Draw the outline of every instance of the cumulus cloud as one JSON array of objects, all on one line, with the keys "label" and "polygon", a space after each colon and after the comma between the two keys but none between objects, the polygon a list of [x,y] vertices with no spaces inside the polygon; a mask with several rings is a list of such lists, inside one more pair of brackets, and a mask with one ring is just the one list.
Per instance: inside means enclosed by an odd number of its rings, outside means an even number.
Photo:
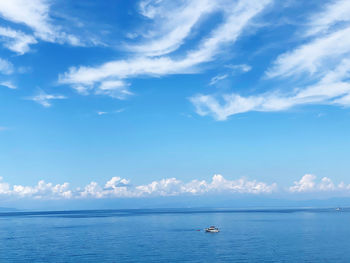
[{"label": "cumulus cloud", "polygon": [[292,192],[301,192],[310,191],[315,189],[315,184],[314,179],[315,181],[316,176],[310,174],[306,174],[298,181],[294,182],[294,186],[293,186],[288,189]]},{"label": "cumulus cloud", "polygon": [[57,184],[47,183],[41,179],[36,186],[11,185],[5,182],[0,177],[0,196],[10,196],[18,198],[24,198],[26,197],[38,199],[56,199],[107,198],[135,198],[153,196],[167,196],[190,195],[198,195],[210,193],[263,194],[268,194],[276,191],[277,187],[276,183],[270,184],[253,180],[251,181],[244,178],[236,180],[227,180],[221,175],[214,175],[210,182],[205,181],[193,180],[187,183],[181,181],[175,178],[169,178],[156,181],[143,185],[132,185],[129,180],[119,177],[113,177],[103,185],[100,185],[94,181],[82,188],[70,189],[69,183]]},{"label": "cumulus cloud", "polygon": [[42,199],[46,197],[49,197],[49,199],[72,198],[72,193],[69,189],[68,191],[69,185],[68,183],[60,184],[53,185],[52,183],[44,183],[46,182],[42,180],[40,181],[39,181],[37,185],[32,187],[30,186],[14,185],[10,193],[12,195],[14,195],[20,197],[31,197],[37,199]]},{"label": "cumulus cloud", "polygon": [[10,186],[10,184],[3,182],[3,178],[0,176],[0,196],[3,195],[19,197],[31,197],[37,199],[47,198],[51,199],[64,198],[72,198],[72,193],[69,189],[68,191],[69,185],[68,183],[60,184],[53,185],[52,183],[46,183],[42,180],[38,182],[37,186],[28,186],[16,185]]},{"label": "cumulus cloud", "polygon": [[41,179],[35,186],[14,185],[4,182],[2,177],[0,177],[0,197],[47,199],[82,199],[121,198],[138,198],[168,196],[181,196],[230,194],[261,195],[287,193],[291,194],[314,193],[332,193],[335,197],[338,194],[350,194],[350,185],[343,182],[336,184],[328,177],[324,177],[317,181],[317,176],[310,174],[304,175],[299,181],[295,181],[293,185],[286,189],[278,187],[276,183],[269,184],[264,182],[242,178],[235,180],[228,180],[219,174],[215,174],[210,181],[196,179],[188,182],[184,182],[175,178],[167,178],[142,185],[134,185],[127,179],[120,177],[113,177],[103,184],[93,181],[83,187],[71,188],[68,182],[60,184],[47,183]]},{"label": "cumulus cloud", "polygon": [[323,177],[319,182],[316,181],[317,177],[314,175],[310,174],[306,174],[298,181],[294,182],[293,186],[289,187],[289,191],[294,193],[309,192],[314,192],[339,191],[343,191],[350,190],[350,185],[346,185],[343,181],[337,185],[335,185],[331,179],[327,177]]},{"label": "cumulus cloud", "polygon": [[[67,84],[85,91],[93,89],[98,93],[101,91],[100,87],[111,81],[121,81],[135,77],[142,76],[162,76],[172,74],[188,74],[198,72],[199,70],[198,66],[203,63],[212,61],[222,50],[222,46],[234,43],[242,33],[243,29],[248,26],[250,21],[264,9],[270,1],[266,0],[252,3],[245,1],[225,2],[227,5],[220,5],[221,1],[215,2],[215,7],[213,1],[205,1],[203,6],[201,1],[184,1],[184,6],[179,8],[171,9],[172,15],[168,17],[162,15],[162,19],[169,23],[169,34],[174,36],[173,38],[163,34],[162,27],[160,32],[150,34],[156,36],[152,41],[140,46],[134,47],[135,51],[135,55],[123,60],[110,61],[98,66],[89,66],[71,67],[66,73],[59,75],[59,82],[62,84]],[[202,15],[207,12],[212,12],[217,9],[224,15],[224,22],[211,31],[209,35],[201,39],[195,48],[189,50],[184,54],[173,56],[169,54],[178,48]],[[171,1],[143,1],[144,5],[142,14],[150,19],[155,19],[163,13],[159,10],[166,10]],[[177,29],[172,27],[173,20],[183,16],[188,17],[182,21]],[[142,54],[147,54],[142,56],[138,51],[142,49]],[[187,9],[183,14],[183,9]],[[109,92],[105,95],[111,95]]]},{"label": "cumulus cloud", "polygon": [[252,181],[245,179],[234,180],[234,181],[227,180],[221,175],[214,175],[211,182],[194,180],[190,182],[185,183],[175,178],[168,178],[157,181],[154,181],[148,184],[135,186],[131,185],[129,180],[123,179],[119,177],[114,177],[106,183],[104,187],[99,186],[95,181],[86,186],[82,192],[78,193],[77,197],[93,197],[97,198],[108,197],[136,197],[159,196],[174,196],[190,194],[197,195],[208,193],[235,193],[256,194],[271,193],[276,190],[277,186],[275,183],[270,185],[262,182]]}]

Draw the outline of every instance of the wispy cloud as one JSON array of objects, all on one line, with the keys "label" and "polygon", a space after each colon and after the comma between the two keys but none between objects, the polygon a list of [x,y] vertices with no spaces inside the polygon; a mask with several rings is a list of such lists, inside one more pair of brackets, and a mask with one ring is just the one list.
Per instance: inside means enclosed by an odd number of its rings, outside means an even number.
[{"label": "wispy cloud", "polygon": [[119,80],[109,80],[107,81],[103,81],[95,90],[95,94],[107,95],[114,98],[120,99],[124,99],[128,96],[133,95],[133,94],[129,89],[129,84],[123,81]]},{"label": "wispy cloud", "polygon": [[350,95],[350,83],[346,81],[350,75],[350,59],[344,59],[335,69],[327,72],[316,84],[308,86],[304,88],[296,89],[286,94],[278,92],[269,92],[258,95],[254,95],[247,97],[243,97],[237,94],[211,95],[204,95],[200,94],[189,98],[195,107],[198,114],[202,116],[210,115],[219,120],[225,120],[232,115],[252,111],[256,111],[269,112],[286,110],[298,105],[313,104],[324,104],[333,105],[350,106],[349,93]]},{"label": "wispy cloud", "polygon": [[271,78],[274,77],[283,77],[298,76],[298,74],[307,73],[312,75],[317,74],[321,74],[339,63],[344,57],[344,56],[349,57],[350,47],[350,26],[318,38],[306,44],[301,46],[290,52],[280,55],[274,63],[273,67],[267,71],[267,76]]},{"label": "wispy cloud", "polygon": [[145,33],[143,33],[144,39],[141,44],[127,46],[129,50],[149,56],[157,56],[167,54],[177,49],[182,45],[193,29],[203,16],[212,12],[217,9],[218,4],[213,1],[203,0],[186,0],[182,2],[176,2],[168,0],[162,1],[141,1],[139,5],[141,14],[153,22],[151,28]]},{"label": "wispy cloud", "polygon": [[[117,60],[108,62],[98,66],[86,67],[88,66],[74,67],[70,68],[69,71],[59,76],[59,82],[62,84],[69,84],[74,88],[79,87],[79,89],[97,89],[106,82],[113,81],[119,81],[140,76],[162,76],[172,74],[188,74],[200,71],[199,65],[203,63],[211,61],[222,51],[221,47],[226,44],[234,43],[241,34],[244,28],[248,25],[252,18],[259,14],[270,1],[265,0],[253,3],[245,1],[240,1],[221,7],[221,12],[224,12],[224,22],[211,32],[210,35],[202,39],[194,49],[187,51],[183,56],[179,55],[175,57],[168,55],[153,57],[136,55],[123,60]],[[151,46],[149,50],[151,54],[155,52],[163,54],[169,52],[180,45],[183,39],[188,33],[193,23],[197,23],[198,18],[193,21],[190,18],[189,25],[180,25],[180,29],[182,37],[177,37],[170,43],[166,45],[162,44],[160,50],[156,49]],[[157,4],[157,8],[152,7],[149,11],[143,11],[143,15],[147,16],[151,19],[155,17],[163,1],[146,1],[145,4],[149,5],[149,3]],[[198,1],[184,1],[188,4],[186,14],[191,10],[196,14],[198,13],[197,6]],[[177,13],[171,15],[176,18],[183,10],[180,8]],[[169,4],[169,2],[165,1],[163,2]],[[149,46],[145,44],[144,48]],[[214,10],[210,8],[207,9]]]},{"label": "wispy cloud", "polygon": [[4,74],[8,74],[6,75],[13,73],[13,67],[12,63],[5,59],[0,58],[0,73]]},{"label": "wispy cloud", "polygon": [[98,111],[97,114],[98,115],[102,116],[100,115],[115,114],[120,113],[125,111],[125,109],[123,108],[120,109],[112,111]]},{"label": "wispy cloud", "polygon": [[252,68],[251,66],[247,64],[243,64],[235,65],[229,64],[231,65],[226,65],[226,67],[233,70],[233,73],[236,73],[237,71],[245,73],[250,71]]},{"label": "wispy cloud", "polygon": [[[285,87],[285,83],[281,82],[284,87],[281,89],[275,84],[267,92],[245,96],[236,93],[220,95],[212,94],[207,95],[203,94],[199,94],[192,97],[191,101],[194,105],[198,114],[203,116],[210,115],[219,120],[226,120],[229,116],[240,113],[252,111],[281,111],[286,110],[298,105],[313,104],[322,104],[346,106],[350,106],[350,85],[349,81],[350,71],[350,19],[344,16],[344,10],[348,10],[349,6],[348,1],[334,1],[330,4],[326,5],[325,10],[322,11],[322,15],[314,15],[307,25],[307,30],[306,43],[282,54],[274,61],[272,66],[265,72],[268,79],[282,80],[289,79],[288,85],[290,87]],[[334,26],[340,21],[345,22],[342,26]],[[294,80],[299,80],[298,84],[291,84]]]},{"label": "wispy cloud", "polygon": [[51,42],[67,42],[70,44],[75,45],[79,44],[79,39],[62,31],[56,26],[51,23],[52,18],[50,16],[50,6],[48,1],[42,0],[34,0],[30,1],[22,0],[13,0],[9,1],[0,1],[0,14],[3,18],[12,22],[17,23],[23,24],[27,26],[33,30],[34,36],[43,40]]},{"label": "wispy cloud", "polygon": [[4,43],[4,46],[10,50],[15,52],[19,54],[23,54],[29,51],[30,49],[30,45],[35,43],[36,45],[37,41],[33,36],[23,33],[24,32],[14,30],[8,27],[7,28],[1,27],[0,28],[0,41]]},{"label": "wispy cloud", "polygon": [[4,82],[0,82],[0,86],[2,86],[6,87],[10,89],[16,89],[17,88],[12,82],[8,81],[2,81]]},{"label": "wispy cloud", "polygon": [[326,33],[333,27],[342,26],[342,23],[350,22],[350,15],[349,17],[350,9],[350,2],[346,0],[333,0],[329,3],[326,3],[322,12],[318,14],[316,14],[311,17],[309,22],[310,26],[307,31],[306,35],[310,36],[312,35],[316,35],[320,33]]},{"label": "wispy cloud", "polygon": [[59,100],[66,99],[67,97],[62,95],[58,95],[48,94],[43,91],[41,91],[36,95],[28,98],[26,99],[31,100],[40,104],[45,107],[51,107],[52,105],[51,101],[54,100]]},{"label": "wispy cloud", "polygon": [[[48,42],[63,44],[67,44],[75,46],[86,46],[86,40],[84,41],[77,36],[66,32],[62,27],[58,25],[50,14],[50,10],[52,1],[40,0],[34,0],[30,1],[22,0],[13,0],[9,1],[0,1],[0,17],[12,23],[7,27],[0,27],[0,41],[3,42],[6,48],[19,54],[24,54],[30,50],[30,45],[36,44],[40,40]],[[25,33],[22,31],[14,29],[13,24],[18,24],[26,26],[29,30]],[[90,41],[90,44],[94,44],[94,41]]]},{"label": "wispy cloud", "polygon": [[215,76],[212,78],[211,79],[209,85],[214,85],[218,82],[227,78],[228,76],[228,74],[222,74],[224,75],[219,75]]}]

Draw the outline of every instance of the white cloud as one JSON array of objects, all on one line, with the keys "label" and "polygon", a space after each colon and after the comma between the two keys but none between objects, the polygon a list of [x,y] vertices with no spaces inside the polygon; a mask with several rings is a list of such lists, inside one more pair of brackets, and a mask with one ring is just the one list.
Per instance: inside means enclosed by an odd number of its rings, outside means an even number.
[{"label": "white cloud", "polygon": [[45,198],[48,197],[49,199],[66,198],[72,198],[72,192],[68,190],[69,184],[67,183],[54,185],[51,183],[46,183],[42,180],[38,182],[37,186],[29,186],[15,185],[11,187],[9,183],[3,182],[3,177],[0,177],[0,196],[5,195],[19,197],[31,197],[37,199]]},{"label": "white cloud", "polygon": [[218,75],[213,77],[210,82],[209,85],[214,85],[218,82],[222,80],[227,78],[228,76],[228,74],[224,74],[222,75]]},{"label": "white cloud", "polygon": [[294,182],[294,186],[293,186],[288,189],[292,192],[300,192],[311,191],[315,189],[316,182],[315,184],[314,180],[316,179],[316,176],[310,174],[306,174],[298,181]]},{"label": "white cloud", "polygon": [[[297,76],[302,73],[315,74],[321,76],[330,69],[333,69],[343,59],[350,58],[350,18],[348,14],[350,11],[350,5],[348,0],[334,0],[327,4],[321,12],[314,14],[309,21],[306,30],[306,36],[313,36],[310,40],[294,49],[279,56],[274,63],[273,67],[267,71],[267,77],[278,77]],[[341,26],[334,26],[340,22],[347,22]]]},{"label": "white cloud", "polygon": [[329,29],[342,23],[350,21],[350,15],[349,17],[350,9],[350,2],[347,0],[333,0],[325,6],[323,11],[320,13],[311,17],[310,22],[310,26],[307,32],[307,35],[315,35],[321,33],[326,33]]},{"label": "white cloud", "polygon": [[43,0],[33,0],[29,1],[25,0],[13,0],[9,1],[3,0],[0,3],[0,14],[3,18],[12,22],[17,23],[23,24],[27,26],[33,30],[34,36],[43,40],[51,42],[66,42],[70,44],[75,45],[79,44],[79,41],[76,37],[60,31],[60,29],[52,24],[52,20],[49,13],[50,9],[49,1]]},{"label": "white cloud", "polygon": [[132,92],[129,91],[129,84],[124,82],[125,81],[117,80],[107,80],[107,81],[100,82],[102,83],[95,89],[95,94],[107,95],[111,97],[119,99],[123,99],[127,97],[128,96],[132,95]]},{"label": "white cloud", "polygon": [[[238,65],[226,65],[225,67],[230,69],[233,71],[229,73],[233,75],[234,75],[237,73],[245,73],[250,71],[252,67],[246,64],[240,64]],[[209,83],[210,86],[214,85],[220,81],[225,79],[230,76],[227,73],[225,74],[220,74],[213,77],[211,79]]]},{"label": "white cloud", "polygon": [[215,96],[211,95],[204,95],[200,94],[189,98],[195,107],[196,113],[202,116],[211,115],[217,120],[221,121],[226,120],[229,116],[240,113],[250,111],[257,108],[264,100],[263,96],[262,98],[257,97],[245,98],[235,94],[227,94],[222,97],[223,102],[221,103]]},{"label": "white cloud", "polygon": [[248,72],[253,68],[249,65],[245,64],[240,64],[238,65],[226,65],[226,67],[231,69],[235,72],[234,73],[237,71],[240,71],[244,73]]},{"label": "white cloud", "polygon": [[13,67],[12,63],[7,60],[0,58],[0,73],[4,74],[8,74],[6,75],[13,73]]},{"label": "white cloud", "polygon": [[54,31],[51,24],[49,22],[49,8],[48,1],[40,0],[33,0],[29,1],[23,0],[13,0],[9,1],[3,0],[0,3],[0,15],[5,19],[11,21],[15,23],[20,23],[32,28],[36,35],[42,38],[47,39],[51,39]]},{"label": "white cloud", "polygon": [[23,54],[29,51],[30,47],[28,47],[32,44],[36,44],[37,40],[32,36],[24,33],[20,31],[12,30],[14,29],[8,28],[0,27],[0,41],[4,43],[4,46],[10,50],[15,52],[19,54]]},{"label": "white cloud", "polygon": [[335,185],[331,179],[327,177],[323,177],[320,182],[316,182],[316,175],[306,174],[298,181],[294,182],[294,186],[289,187],[289,191],[292,192],[300,192],[298,193],[305,192],[326,192],[339,191],[339,192],[343,191],[350,190],[350,185],[346,185],[343,181],[337,185]]},{"label": "white cloud", "polygon": [[52,199],[71,198],[72,196],[72,192],[67,188],[69,188],[69,184],[67,183],[54,185],[51,183],[44,183],[46,182],[42,180],[40,181],[39,181],[37,185],[33,187],[30,186],[14,185],[10,193],[12,195],[20,197],[31,197],[37,199]]},{"label": "white cloud", "polygon": [[269,112],[286,110],[298,105],[313,104],[324,104],[335,105],[350,106],[350,83],[345,81],[350,77],[350,59],[343,59],[340,63],[334,70],[330,70],[315,84],[300,89],[296,89],[288,93],[270,92],[258,95],[243,97],[237,94],[226,94],[222,96],[208,95],[201,94],[194,96],[190,99],[199,115],[204,116],[211,115],[217,120],[226,120],[229,116],[250,111],[256,111]]},{"label": "white cloud", "polygon": [[212,177],[211,181],[201,180],[193,180],[187,183],[175,178],[167,178],[142,185],[133,185],[129,180],[119,177],[113,177],[104,184],[101,185],[94,181],[86,185],[85,187],[71,188],[68,183],[59,184],[47,183],[41,179],[35,186],[13,185],[13,186],[3,180],[0,176],[0,198],[5,196],[16,198],[30,198],[47,200],[50,199],[80,199],[91,198],[95,199],[108,198],[136,198],[166,196],[181,196],[204,195],[209,194],[213,195],[222,194],[247,194],[256,195],[277,193],[291,193],[295,194],[300,193],[333,193],[334,196],[346,194],[350,194],[350,185],[343,182],[336,184],[328,177],[324,177],[318,181],[316,176],[309,174],[304,175],[299,181],[294,182],[294,185],[286,189],[279,189],[276,183],[269,184],[253,180],[249,180],[242,178],[235,180],[229,180],[218,174]]},{"label": "white cloud", "polygon": [[[266,75],[269,79],[275,78],[282,79],[289,78],[288,84],[282,83],[283,88],[279,89],[270,88],[268,92],[246,96],[242,96],[236,93],[220,95],[211,94],[207,95],[199,94],[191,98],[191,101],[194,105],[198,114],[202,116],[210,115],[219,120],[226,120],[229,116],[240,113],[252,111],[281,111],[289,109],[295,106],[309,104],[324,104],[331,105],[350,106],[350,84],[349,80],[350,74],[350,19],[347,15],[350,6],[348,1],[334,1],[327,5],[322,12],[313,16],[307,24],[307,34],[301,39],[305,43],[281,55],[276,59],[271,67],[267,70]],[[297,84],[293,84],[294,80],[298,80]],[[340,27],[339,22],[346,22],[341,25]]]},{"label": "white cloud", "polygon": [[249,194],[268,194],[277,190],[277,185],[260,182],[254,180],[250,181],[243,178],[231,181],[226,179],[220,175],[214,175],[211,182],[193,180],[189,183],[185,183],[175,178],[169,178],[151,182],[150,184],[133,186],[129,180],[119,177],[114,177],[107,181],[104,186],[100,186],[97,182],[92,182],[82,188],[70,189],[68,183],[58,184],[47,183],[42,180],[35,186],[11,185],[0,180],[0,196],[10,196],[18,198],[53,199],[62,199],[101,198],[116,198],[120,197],[127,198],[132,198],[152,196],[166,196],[189,195],[197,195],[209,193],[226,193]]},{"label": "white cloud", "polygon": [[8,183],[4,182],[3,183],[3,179],[0,175],[0,195],[5,195],[3,194],[7,195],[11,193],[10,185]]},{"label": "white cloud", "polygon": [[147,0],[148,1],[141,1],[140,6],[141,14],[149,19],[153,22],[152,29],[142,35],[146,38],[145,43],[132,46],[128,46],[128,49],[134,52],[142,53],[143,55],[152,56],[157,56],[169,53],[179,48],[183,43],[186,37],[190,34],[192,29],[200,20],[203,16],[216,10],[218,5],[214,1],[202,0],[187,0],[180,2],[175,2],[170,0],[160,1],[155,0],[151,1]]},{"label": "white cloud", "polygon": [[105,188],[109,189],[107,188],[113,188],[113,189],[121,186],[125,186],[129,184],[130,182],[129,180],[121,178],[122,177],[113,177],[108,181],[106,182],[105,187]]},{"label": "white cloud", "polygon": [[126,111],[124,110],[126,109],[122,108],[117,110],[106,112],[108,111],[98,111],[97,114],[101,116],[101,115],[112,114],[116,114]]},{"label": "white cloud", "polygon": [[62,95],[56,95],[48,94],[43,91],[40,91],[39,94],[36,95],[27,99],[32,100],[40,104],[45,107],[48,107],[52,106],[51,101],[52,100],[57,100],[66,99],[66,97]]},{"label": "white cloud", "polygon": [[[253,3],[245,1],[238,1],[230,8],[226,8],[224,22],[210,33],[210,35],[200,41],[197,48],[187,51],[185,55],[173,57],[169,56],[150,57],[137,55],[124,60],[111,61],[95,67],[82,66],[77,68],[72,66],[69,71],[59,76],[59,82],[62,84],[69,84],[74,88],[79,87],[80,90],[85,90],[93,88],[97,89],[106,81],[119,81],[130,78],[144,75],[153,76],[160,76],[172,74],[188,74],[200,71],[198,67],[201,63],[212,61],[222,50],[223,45],[234,43],[241,34],[244,28],[248,25],[252,18],[261,12],[270,1],[266,0]],[[155,16],[154,11],[146,11],[146,15],[151,18]],[[175,40],[173,44],[177,47],[179,42]],[[156,1],[160,5],[164,1]],[[168,47],[174,45],[166,45]]]},{"label": "white cloud", "polygon": [[17,88],[12,82],[6,81],[2,81],[4,82],[0,82],[0,86],[2,86],[6,87],[10,89],[16,89]]},{"label": "white cloud", "polygon": [[350,58],[350,25],[349,27],[339,30],[325,36],[316,39],[311,42],[301,46],[292,51],[279,56],[271,69],[267,71],[267,76],[271,78],[274,77],[288,77],[297,75],[305,72],[311,74],[322,73],[328,71],[330,67],[336,65],[344,58]]},{"label": "white cloud", "polygon": [[7,27],[0,27],[0,41],[3,42],[6,48],[19,54],[24,54],[30,50],[30,45],[38,43],[38,39],[49,42],[62,44],[66,43],[75,46],[84,46],[88,42],[94,45],[98,43],[93,39],[87,41],[83,41],[76,36],[66,32],[58,24],[50,15],[50,8],[53,1],[41,0],[33,0],[29,1],[25,0],[13,0],[9,1],[5,0],[0,0],[0,17],[14,24],[20,24],[25,26],[32,31],[31,32],[25,33],[19,30],[15,30],[11,24]]}]

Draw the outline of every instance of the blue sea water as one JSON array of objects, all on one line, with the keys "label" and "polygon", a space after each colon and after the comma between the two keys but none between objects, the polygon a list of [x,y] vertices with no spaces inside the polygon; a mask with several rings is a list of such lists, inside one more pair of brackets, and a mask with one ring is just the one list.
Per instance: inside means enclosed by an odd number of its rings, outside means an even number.
[{"label": "blue sea water", "polygon": [[[177,209],[156,209],[152,210],[109,210],[46,212],[22,212],[0,213],[0,262],[350,262],[350,210],[346,209],[339,211],[332,209],[297,209],[231,210]],[[221,233],[205,233],[202,229],[214,224],[220,228]]]}]

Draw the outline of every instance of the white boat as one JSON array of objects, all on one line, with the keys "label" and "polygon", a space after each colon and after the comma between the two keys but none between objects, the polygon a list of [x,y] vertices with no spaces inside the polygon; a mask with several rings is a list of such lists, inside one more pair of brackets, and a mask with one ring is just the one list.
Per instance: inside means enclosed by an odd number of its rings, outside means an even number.
[{"label": "white boat", "polygon": [[210,227],[205,229],[206,232],[215,233],[219,232],[219,229],[218,228],[214,226],[210,226]]}]

